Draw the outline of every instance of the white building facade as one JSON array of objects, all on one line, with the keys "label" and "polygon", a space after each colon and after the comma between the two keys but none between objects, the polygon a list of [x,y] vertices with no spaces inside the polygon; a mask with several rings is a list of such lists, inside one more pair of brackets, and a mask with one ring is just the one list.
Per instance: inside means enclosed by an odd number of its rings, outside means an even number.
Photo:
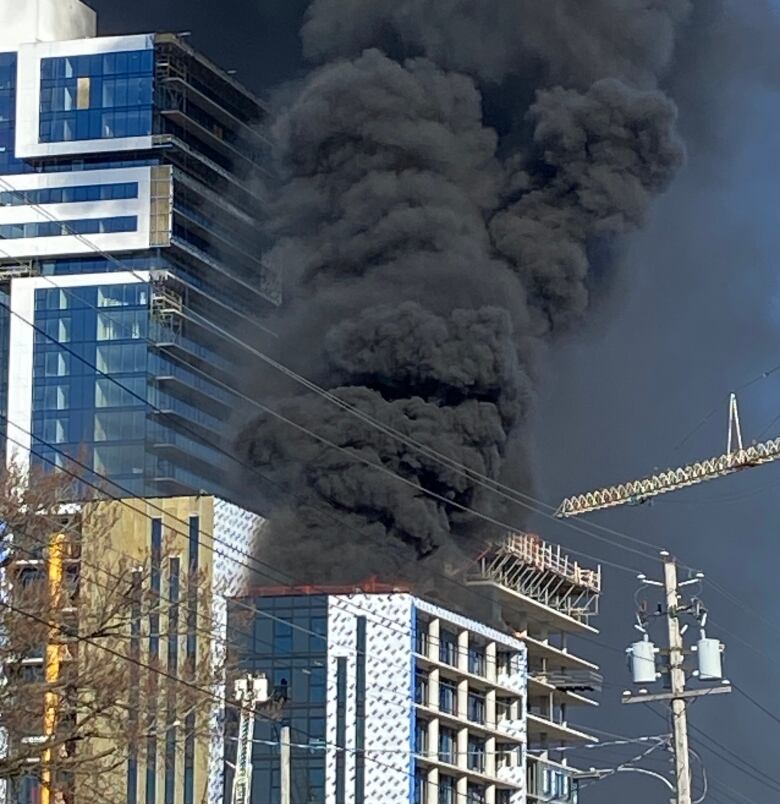
[{"label": "white building facade", "polygon": [[[323,801],[329,804],[457,804],[520,804],[526,801],[526,649],[522,642],[477,622],[403,592],[338,594],[320,590],[274,592],[266,589],[261,595],[229,602],[229,643],[244,645],[235,658],[249,671],[268,672],[274,684],[289,684],[289,702],[284,714],[292,733],[293,801]],[[253,799],[273,804],[279,800],[278,758],[271,745],[263,749],[266,730],[272,736],[273,727],[259,719],[255,731]],[[237,630],[232,626],[248,608],[255,619],[249,635],[245,623]],[[228,772],[227,792],[233,775]]]}]

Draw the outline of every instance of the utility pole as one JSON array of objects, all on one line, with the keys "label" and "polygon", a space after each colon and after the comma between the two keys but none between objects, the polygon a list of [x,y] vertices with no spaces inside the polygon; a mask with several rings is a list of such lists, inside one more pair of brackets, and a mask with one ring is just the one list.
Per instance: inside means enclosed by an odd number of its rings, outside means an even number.
[{"label": "utility pole", "polygon": [[[684,667],[685,655],[680,621],[678,616],[679,596],[676,562],[667,555],[664,559],[664,570],[669,648],[669,665],[671,689],[672,696],[679,696],[685,691],[686,679]],[[687,704],[685,698],[673,697],[671,703],[673,719],[673,731],[677,800],[676,804],[691,804],[691,777],[689,759],[687,720]]]},{"label": "utility pole", "polygon": [[290,729],[289,725],[283,725],[280,730],[280,787],[281,793],[280,800],[280,804],[291,804],[291,758]]},{"label": "utility pole", "polygon": [[[661,652],[650,640],[647,627],[649,620],[645,606],[638,612],[636,629],[643,633],[643,639],[628,648],[634,684],[654,684],[662,676],[668,678],[668,692],[655,693],[643,688],[634,693],[624,691],[622,703],[629,704],[659,702],[669,702],[672,711],[675,770],[675,795],[670,804],[692,804],[692,787],[687,724],[687,701],[693,698],[732,692],[729,682],[722,679],[722,654],[724,647],[718,640],[707,638],[705,631],[707,613],[698,599],[682,602],[680,591],[683,587],[700,583],[704,576],[700,572],[687,581],[679,583],[676,562],[666,550],[661,555],[664,567],[664,581],[653,581],[642,575],[638,576],[644,587],[658,587],[664,590],[665,610],[660,604],[654,616],[665,618],[667,623],[668,649]],[[691,651],[685,651],[684,636],[688,626],[680,624],[682,616],[690,616],[696,620],[700,628],[700,638]],[[698,659],[698,668],[692,675],[702,682],[718,682],[710,685],[687,689],[686,666],[687,657],[695,653]],[[669,662],[662,673],[656,673],[656,656],[659,652],[666,654]]]}]

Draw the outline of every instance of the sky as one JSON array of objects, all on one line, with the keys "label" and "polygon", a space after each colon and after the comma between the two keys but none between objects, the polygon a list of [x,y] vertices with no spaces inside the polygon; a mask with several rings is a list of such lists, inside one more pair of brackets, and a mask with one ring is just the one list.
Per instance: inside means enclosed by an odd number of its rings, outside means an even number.
[{"label": "sky", "polygon": [[[626,242],[620,281],[574,338],[557,340],[550,348],[535,419],[536,496],[553,506],[563,497],[725,451],[728,391],[752,383],[739,394],[746,441],[780,435],[780,371],[750,383],[780,364],[780,277],[776,256],[780,250],[780,136],[780,99],[772,70],[777,42],[760,13],[762,0],[741,0],[739,16],[708,37],[697,53],[684,54],[675,89],[689,152],[688,164],[669,192],[656,203],[648,227]],[[744,760],[780,783],[776,748],[780,730],[780,691],[772,669],[780,663],[780,605],[777,594],[780,565],[780,529],[777,516],[780,465],[760,468],[639,506],[593,515],[592,521],[671,552],[730,591],[726,597],[706,582],[700,593],[710,612],[709,634],[727,643],[726,671],[742,693],[703,700],[690,708],[694,744],[709,770],[710,802],[763,802],[780,800],[780,794],[761,784]],[[302,69],[297,31],[306,0],[135,0],[90,0],[99,14],[101,34],[163,30],[192,32],[192,43],[261,94]],[[606,566],[598,638],[579,647],[601,664],[606,681],[600,710],[570,713],[571,722],[623,735],[661,734],[667,728],[660,715],[645,707],[621,707],[619,694],[628,684],[624,647],[633,640],[635,574],[661,575],[659,562],[592,537],[625,544],[621,537],[602,531],[579,532],[562,523],[538,518],[530,524],[544,536],[585,554],[583,563],[611,562],[628,569]],[[668,798],[659,781],[624,773],[585,790],[582,804],[653,804]],[[575,754],[580,764],[608,767],[633,755],[636,749],[611,747]],[[668,771],[667,758],[647,762],[647,767]],[[763,713],[745,694],[770,711]],[[730,26],[744,33],[732,39]],[[712,79],[702,83],[701,70]]]}]

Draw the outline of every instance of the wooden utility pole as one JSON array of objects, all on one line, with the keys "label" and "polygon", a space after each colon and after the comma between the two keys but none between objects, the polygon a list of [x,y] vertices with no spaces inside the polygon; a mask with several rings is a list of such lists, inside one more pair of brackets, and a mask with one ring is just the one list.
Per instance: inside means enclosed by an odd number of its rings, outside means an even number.
[{"label": "wooden utility pole", "polygon": [[685,692],[686,679],[684,667],[685,654],[680,622],[678,614],[679,604],[677,569],[676,562],[667,555],[664,559],[664,570],[669,648],[669,667],[672,698],[671,702],[673,721],[673,732],[676,786],[677,791],[676,804],[691,804],[691,773],[690,769],[687,724],[687,700],[680,695]]},{"label": "wooden utility pole", "polygon": [[[663,589],[665,600],[665,613],[659,608],[659,616],[667,618],[668,649],[659,653],[668,654],[669,691],[655,693],[641,687],[638,692],[624,692],[622,701],[626,704],[664,702],[671,706],[673,725],[672,737],[675,763],[674,796],[670,804],[692,804],[692,785],[687,722],[687,701],[694,698],[731,692],[731,685],[722,679],[721,654],[723,647],[718,640],[706,638],[705,628],[707,616],[699,601],[695,606],[681,603],[680,589],[691,584],[699,584],[703,576],[700,572],[689,580],[679,583],[676,562],[667,551],[661,551],[664,568],[664,581],[654,581],[641,574],[639,578],[643,585]],[[644,640],[633,644],[628,650],[635,684],[653,684],[661,674],[656,673],[656,655],[659,651],[649,639],[644,619],[638,615],[639,623],[636,627],[645,634]],[[681,615],[693,616],[701,627],[700,638],[691,652],[697,655],[699,668],[694,674],[700,682],[710,683],[715,685],[686,689],[686,652],[683,639],[684,630],[681,626]]]}]

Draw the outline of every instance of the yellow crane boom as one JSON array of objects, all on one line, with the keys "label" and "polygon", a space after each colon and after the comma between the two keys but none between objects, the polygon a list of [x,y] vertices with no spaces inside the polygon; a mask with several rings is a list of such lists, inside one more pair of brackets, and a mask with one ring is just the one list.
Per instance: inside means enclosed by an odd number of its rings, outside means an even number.
[{"label": "yellow crane boom", "polygon": [[595,511],[627,504],[639,504],[657,496],[777,460],[780,456],[780,438],[745,447],[743,446],[736,395],[731,394],[729,405],[729,426],[727,442],[727,451],[723,454],[622,484],[604,488],[567,498],[560,505],[554,514],[559,518],[567,518]]}]

